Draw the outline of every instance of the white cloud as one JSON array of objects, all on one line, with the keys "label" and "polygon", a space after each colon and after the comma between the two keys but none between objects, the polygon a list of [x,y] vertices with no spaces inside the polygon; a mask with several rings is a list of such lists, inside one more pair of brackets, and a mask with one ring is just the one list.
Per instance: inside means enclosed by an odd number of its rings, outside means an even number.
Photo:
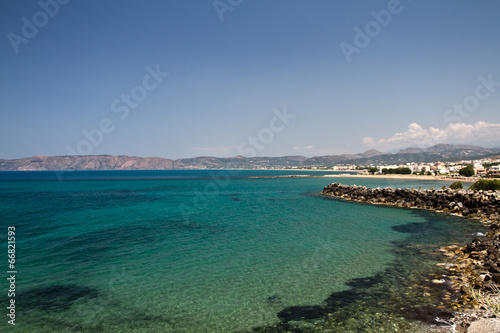
[{"label": "white cloud", "polygon": [[314,148],[313,145],[308,145],[310,146],[301,147],[295,146],[294,145],[293,150],[310,150]]},{"label": "white cloud", "polygon": [[367,146],[388,149],[414,146],[433,145],[439,143],[470,143],[475,141],[490,142],[500,141],[500,124],[492,124],[480,121],[475,124],[455,123],[451,123],[446,127],[442,129],[432,127],[425,129],[417,123],[412,123],[408,126],[408,130],[401,133],[397,133],[386,139],[375,139],[371,137],[367,137],[363,138],[363,143]]}]

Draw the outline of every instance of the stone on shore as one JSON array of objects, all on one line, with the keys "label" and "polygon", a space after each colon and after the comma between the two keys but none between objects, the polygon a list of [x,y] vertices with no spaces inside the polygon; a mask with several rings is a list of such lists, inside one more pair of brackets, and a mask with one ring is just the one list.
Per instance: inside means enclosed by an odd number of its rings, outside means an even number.
[{"label": "stone on shore", "polygon": [[500,333],[500,319],[496,318],[484,318],[477,321],[471,323],[470,327],[468,328],[467,333],[491,333],[498,332]]}]

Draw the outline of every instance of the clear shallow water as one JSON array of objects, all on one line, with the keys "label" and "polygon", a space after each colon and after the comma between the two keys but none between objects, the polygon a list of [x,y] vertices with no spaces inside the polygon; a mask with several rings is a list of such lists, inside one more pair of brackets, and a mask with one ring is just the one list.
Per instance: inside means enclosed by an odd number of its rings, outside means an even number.
[{"label": "clear shallow water", "polygon": [[[428,253],[449,242],[465,242],[475,232],[483,230],[482,226],[460,218],[426,212],[351,203],[321,197],[317,193],[330,182],[376,186],[439,188],[446,182],[369,179],[292,178],[248,179],[249,176],[291,174],[281,171],[184,171],[66,172],[60,177],[49,172],[31,173],[0,173],[1,225],[6,234],[8,224],[16,226],[17,265],[17,332],[242,332],[259,327],[261,331],[287,330],[291,325],[306,331],[325,326],[336,328],[341,332],[375,329],[393,321],[413,323],[413,318],[399,308],[410,308],[417,301],[425,304],[435,299],[421,298],[423,291],[415,287],[423,276],[431,271],[439,258]],[[2,249],[7,247],[2,237]]]}]

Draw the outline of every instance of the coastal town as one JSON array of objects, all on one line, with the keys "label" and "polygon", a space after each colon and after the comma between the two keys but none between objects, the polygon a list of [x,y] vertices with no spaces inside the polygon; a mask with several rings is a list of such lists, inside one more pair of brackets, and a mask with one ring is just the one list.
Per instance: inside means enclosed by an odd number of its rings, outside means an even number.
[{"label": "coastal town", "polygon": [[[415,162],[398,164],[384,165],[373,165],[362,166],[354,164],[346,164],[327,167],[321,167],[313,166],[308,169],[315,170],[350,171],[357,171],[358,175],[380,174],[394,173],[390,170],[400,170],[402,174],[428,175],[456,177],[462,176],[459,171],[469,166],[473,169],[473,174],[466,176],[475,177],[500,177],[500,157],[494,157],[471,160],[462,160],[454,162],[441,162],[441,161],[426,163],[421,163]],[[295,166],[290,169],[297,169]]]}]

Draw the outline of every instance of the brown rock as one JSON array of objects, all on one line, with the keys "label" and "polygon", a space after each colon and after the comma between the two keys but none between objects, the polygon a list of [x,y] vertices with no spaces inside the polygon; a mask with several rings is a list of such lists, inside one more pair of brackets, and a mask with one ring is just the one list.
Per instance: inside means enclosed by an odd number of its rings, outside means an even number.
[{"label": "brown rock", "polygon": [[467,331],[467,333],[496,333],[500,332],[500,319],[496,318],[484,318],[477,321],[473,322],[470,326]]},{"label": "brown rock", "polygon": [[498,283],[496,284],[500,284],[500,273],[494,273],[493,272],[492,277],[493,282]]}]

